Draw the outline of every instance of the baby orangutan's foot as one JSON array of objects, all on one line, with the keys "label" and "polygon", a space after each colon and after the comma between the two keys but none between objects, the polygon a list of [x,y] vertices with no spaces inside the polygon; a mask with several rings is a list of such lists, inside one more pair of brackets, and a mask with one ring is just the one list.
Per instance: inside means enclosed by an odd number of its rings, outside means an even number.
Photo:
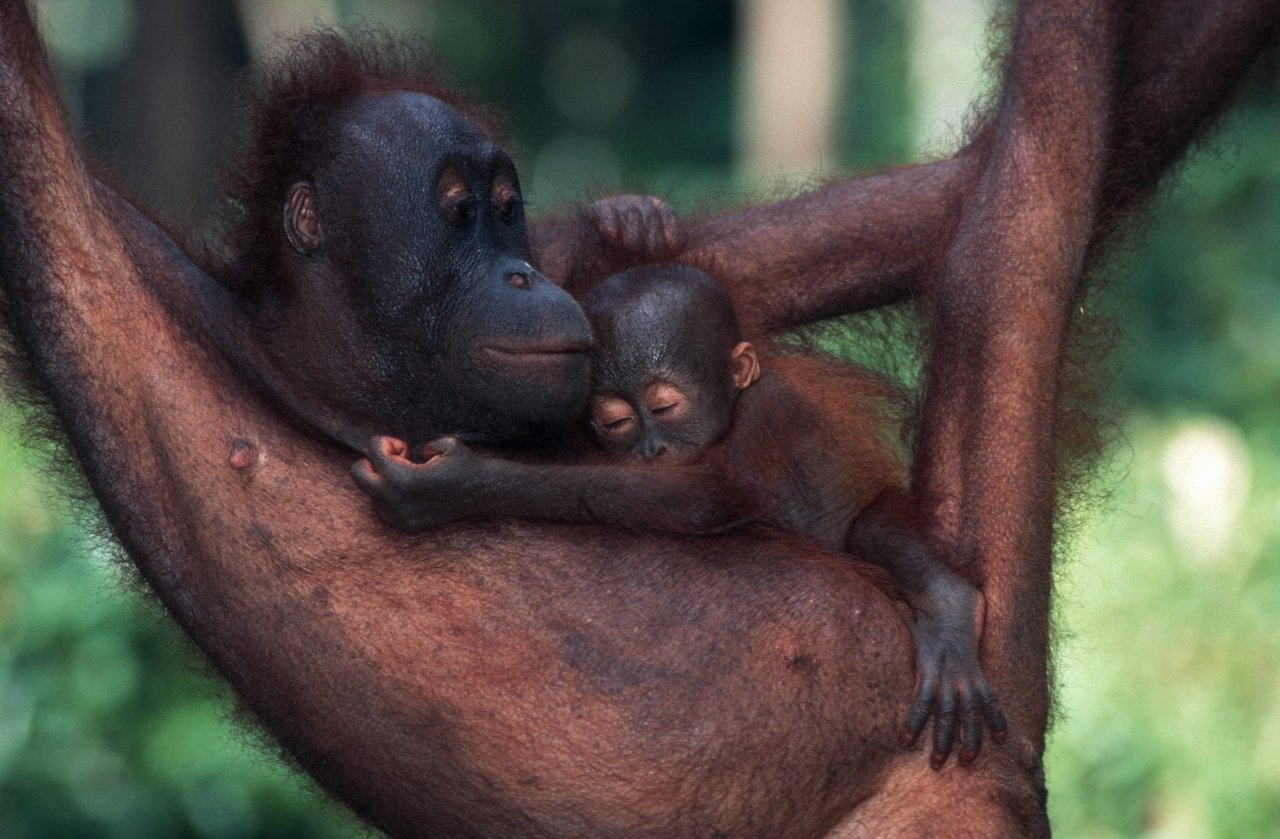
[{"label": "baby orangutan's foot", "polygon": [[1004,742],[1007,732],[1007,723],[996,697],[985,677],[978,659],[978,643],[984,618],[985,600],[979,592],[962,579],[948,577],[940,581],[928,598],[921,598],[913,606],[915,613],[911,630],[916,649],[917,685],[915,695],[901,739],[904,747],[913,746],[930,716],[934,716],[931,767],[941,770],[955,745],[958,722],[961,742],[959,763],[965,767],[974,761],[981,749],[984,728],[989,727],[996,743]]}]

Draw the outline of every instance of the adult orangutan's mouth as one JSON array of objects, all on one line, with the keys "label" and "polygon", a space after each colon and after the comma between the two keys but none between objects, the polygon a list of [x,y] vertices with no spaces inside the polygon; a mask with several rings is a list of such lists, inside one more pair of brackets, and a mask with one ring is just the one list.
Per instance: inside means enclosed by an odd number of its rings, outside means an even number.
[{"label": "adult orangutan's mouth", "polygon": [[589,348],[589,343],[584,341],[554,341],[541,343],[519,344],[489,345],[484,347],[486,351],[507,355],[546,354],[585,353]]},{"label": "adult orangutan's mouth", "polygon": [[482,356],[498,364],[519,366],[532,365],[544,366],[584,361],[590,344],[580,341],[492,345],[481,347]]}]

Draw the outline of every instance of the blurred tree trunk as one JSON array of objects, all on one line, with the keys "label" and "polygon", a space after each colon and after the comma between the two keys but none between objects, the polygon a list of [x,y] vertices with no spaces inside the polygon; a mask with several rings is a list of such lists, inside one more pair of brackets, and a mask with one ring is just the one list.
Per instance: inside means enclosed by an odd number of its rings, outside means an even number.
[{"label": "blurred tree trunk", "polygon": [[242,29],[233,0],[132,0],[136,8],[133,48],[124,61],[104,70],[88,73],[84,80],[84,116],[92,146],[123,188],[169,220],[177,214],[202,214],[199,203],[208,199],[219,146],[231,121],[231,81],[248,60]]}]

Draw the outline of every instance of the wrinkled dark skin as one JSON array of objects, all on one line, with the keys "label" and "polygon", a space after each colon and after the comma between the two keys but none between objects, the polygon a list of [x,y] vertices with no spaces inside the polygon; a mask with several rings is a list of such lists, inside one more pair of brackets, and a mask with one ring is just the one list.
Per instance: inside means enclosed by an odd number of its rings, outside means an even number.
[{"label": "wrinkled dark skin", "polygon": [[[663,264],[625,271],[605,281],[582,301],[596,338],[592,351],[592,434],[612,459],[606,463],[523,463],[477,453],[453,436],[427,443],[413,460],[405,442],[382,436],[372,442],[369,458],[354,465],[353,478],[374,500],[380,518],[410,533],[459,520],[511,516],[705,535],[757,520],[782,526],[862,557],[889,570],[912,606],[911,630],[916,649],[917,692],[901,738],[904,746],[912,746],[930,717],[937,713],[931,765],[940,769],[950,755],[961,720],[961,765],[971,764],[981,749],[984,722],[999,742],[1005,738],[1006,722],[977,658],[983,599],[972,585],[950,570],[909,515],[909,502],[891,453],[877,441],[889,429],[875,429],[876,416],[863,417],[868,429],[849,428],[847,414],[823,413],[782,369],[761,373],[754,348],[743,339],[730,301],[712,277],[687,266]],[[824,374],[826,367],[793,363],[789,372]],[[869,432],[872,439],[833,445],[843,434]],[[654,465],[644,469],[618,462],[626,459]],[[855,381],[861,372],[846,368],[844,376]]]},{"label": "wrinkled dark skin", "polygon": [[[917,296],[931,331],[920,447],[913,462],[911,511],[986,600],[981,663],[1009,714],[1009,739],[966,770],[937,772],[895,746],[902,706],[911,697],[910,642],[895,601],[856,562],[772,528],[697,538],[522,521],[451,525],[415,538],[383,527],[346,476],[353,451],[375,432],[425,440],[469,428],[545,447],[585,383],[568,382],[546,414],[457,382],[468,417],[425,384],[449,373],[451,330],[476,330],[430,300],[433,287],[462,277],[481,294],[490,269],[469,265],[472,239],[432,253],[405,247],[407,218],[433,225],[420,241],[448,240],[424,213],[443,208],[428,176],[442,161],[426,143],[435,106],[408,107],[384,142],[407,145],[403,165],[360,185],[367,219],[318,201],[320,232],[340,227],[381,255],[368,255],[409,298],[378,299],[355,273],[303,271],[290,234],[283,221],[291,186],[305,179],[326,190],[293,141],[273,153],[257,208],[282,267],[216,280],[145,215],[87,173],[59,104],[56,83],[24,3],[0,0],[0,276],[22,351],[72,445],[111,528],[160,600],[298,764],[371,823],[393,834],[471,837],[1018,836],[1047,834],[1041,761],[1049,702],[1047,656],[1058,420],[1056,375],[1082,266],[1214,117],[1275,32],[1275,1],[1110,4],[1085,0],[1027,0],[1011,33],[1003,92],[988,124],[955,158],[840,182],[782,203],[745,209],[690,227],[680,253],[623,256],[582,216],[544,221],[531,229],[533,265],[577,294],[631,264],[679,259],[723,279],[750,335]],[[417,86],[396,73],[346,87],[342,104],[375,113]],[[370,313],[405,306],[435,318],[440,343],[397,333]],[[341,50],[323,35],[317,61],[296,59],[287,78],[306,85],[363,64],[322,59]],[[294,224],[304,251],[314,231],[302,211]],[[483,356],[460,343],[461,365],[483,366]],[[345,127],[316,125],[325,141]]]}]

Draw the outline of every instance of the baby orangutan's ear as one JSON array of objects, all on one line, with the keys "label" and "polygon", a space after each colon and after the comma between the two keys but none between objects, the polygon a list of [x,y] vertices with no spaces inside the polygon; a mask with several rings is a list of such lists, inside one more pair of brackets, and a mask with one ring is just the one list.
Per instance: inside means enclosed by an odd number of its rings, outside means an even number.
[{"label": "baby orangutan's ear", "polygon": [[744,341],[736,345],[731,354],[732,374],[735,385],[740,390],[746,389],[760,377],[761,371],[757,353],[752,344]]}]

